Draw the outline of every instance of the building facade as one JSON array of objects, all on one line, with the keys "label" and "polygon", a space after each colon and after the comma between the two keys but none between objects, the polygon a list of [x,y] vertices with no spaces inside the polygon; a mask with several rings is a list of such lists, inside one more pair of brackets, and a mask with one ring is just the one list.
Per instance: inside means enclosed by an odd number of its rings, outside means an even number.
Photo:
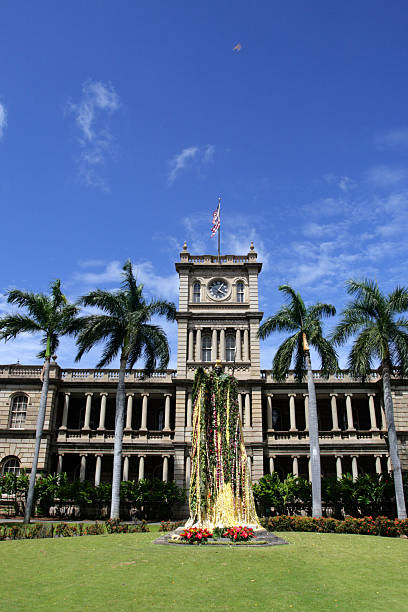
[{"label": "building facade", "polygon": [[[217,359],[238,379],[240,409],[247,452],[254,481],[267,472],[277,471],[282,477],[289,473],[309,477],[308,397],[306,382],[298,383],[290,373],[284,383],[275,381],[270,370],[260,370],[260,347],[257,332],[263,315],[258,305],[258,277],[262,267],[252,244],[247,255],[191,256],[185,244],[176,267],[180,281],[179,288],[177,369],[154,373],[146,379],[142,370],[131,370],[126,375],[126,411],[123,447],[123,480],[158,477],[164,480],[174,479],[179,486],[189,486],[192,421],[192,383],[197,366],[212,367]],[[118,369],[64,369],[54,362],[50,369],[50,386],[38,469],[47,472],[67,472],[70,477],[90,480],[96,484],[110,480],[112,475],[115,403]],[[324,475],[379,473],[392,470],[388,449],[380,375],[374,371],[364,383],[351,377],[343,370],[326,380],[315,370],[322,471]],[[17,472],[23,468],[30,470],[34,446],[36,421],[41,391],[41,366],[0,365],[0,472]],[[393,381],[393,399],[400,454],[403,470],[408,471],[408,381],[395,377]]]}]

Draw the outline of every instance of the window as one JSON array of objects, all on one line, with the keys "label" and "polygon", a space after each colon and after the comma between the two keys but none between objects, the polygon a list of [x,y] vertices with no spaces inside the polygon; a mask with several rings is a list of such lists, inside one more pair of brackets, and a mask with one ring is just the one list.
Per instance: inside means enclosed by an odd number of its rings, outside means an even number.
[{"label": "window", "polygon": [[211,337],[208,335],[206,335],[202,337],[202,360],[203,362],[207,362],[211,361]]},{"label": "window", "polygon": [[160,409],[157,416],[157,430],[161,431],[164,427],[164,410],[162,409]]},{"label": "window", "polygon": [[235,337],[231,335],[227,335],[226,338],[226,361],[232,362],[235,361]]},{"label": "window", "polygon": [[15,474],[17,477],[20,473],[20,464],[19,460],[15,457],[10,457],[4,461],[2,468],[2,473],[3,475],[7,473]]},{"label": "window", "polygon": [[237,302],[242,303],[244,302],[244,283],[240,281],[241,282],[238,282],[236,286],[237,296]]},{"label": "window", "polygon": [[10,418],[10,428],[23,428],[25,423],[26,417],[27,408],[28,400],[27,395],[17,395],[13,398],[12,403]]},{"label": "window", "polygon": [[195,282],[193,286],[193,301],[194,303],[198,303],[200,302],[201,294],[201,286],[199,282]]}]

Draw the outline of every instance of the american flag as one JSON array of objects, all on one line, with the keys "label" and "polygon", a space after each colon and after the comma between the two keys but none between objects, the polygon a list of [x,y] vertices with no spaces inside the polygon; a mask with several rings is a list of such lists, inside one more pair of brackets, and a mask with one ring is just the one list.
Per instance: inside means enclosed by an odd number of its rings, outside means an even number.
[{"label": "american flag", "polygon": [[219,199],[217,208],[214,212],[212,218],[212,223],[213,223],[211,231],[211,237],[214,237],[220,227],[220,204],[221,200]]}]

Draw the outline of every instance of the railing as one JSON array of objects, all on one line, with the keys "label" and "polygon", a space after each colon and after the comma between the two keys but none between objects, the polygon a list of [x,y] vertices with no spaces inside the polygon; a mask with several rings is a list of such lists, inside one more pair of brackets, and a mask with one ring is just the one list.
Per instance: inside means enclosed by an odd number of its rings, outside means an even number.
[{"label": "railing", "polygon": [[[319,431],[319,439],[323,440],[344,439],[372,440],[373,439],[384,438],[384,432],[364,430],[357,430],[349,431],[338,430],[334,431]],[[307,430],[295,431],[289,431],[267,430],[267,435],[269,440],[284,441],[297,439],[302,440],[309,439],[309,433]]]},{"label": "railing", "polygon": [[[113,442],[114,436],[114,430],[104,430],[100,431],[96,430],[82,430],[78,429],[64,430],[58,430],[58,440],[76,443],[80,441],[100,442],[101,438],[105,441]],[[130,432],[125,432],[124,440],[125,444],[129,434],[132,439],[137,439],[160,440],[173,439],[174,435],[174,430],[148,430],[142,433],[138,430],[133,430]]]},{"label": "railing", "polygon": [[42,366],[8,365],[2,365],[0,368],[0,377],[24,377],[39,378],[41,374],[42,370]]},{"label": "railing", "polygon": [[190,255],[188,258],[189,263],[200,264],[237,264],[241,264],[248,263],[249,259],[248,255],[223,255],[218,258],[218,256],[210,255]]},{"label": "railing", "polygon": [[[351,376],[347,370],[342,370],[325,378],[319,370],[313,370],[313,377],[316,381],[332,383],[339,382],[361,382],[361,378],[355,378]],[[284,384],[290,382],[297,382],[293,370],[289,371],[289,372],[283,381],[277,381],[273,376],[272,370],[261,370],[261,378],[266,382],[272,382],[276,383],[281,382]],[[376,370],[372,370],[370,374],[366,379],[366,382],[371,381],[375,381],[379,379],[380,375]],[[304,383],[308,382],[306,376],[303,381]]]},{"label": "railing", "polygon": [[[61,371],[61,378],[64,382],[75,381],[95,381],[102,382],[117,381],[119,374],[119,370],[115,369],[105,369],[101,370],[93,369],[80,370],[74,369],[65,369]],[[146,376],[144,370],[131,370],[126,372],[125,377],[126,382],[134,381],[138,381],[148,382],[160,380],[162,382],[171,382],[173,378],[175,378],[177,374],[176,370],[155,371],[148,376]]]}]

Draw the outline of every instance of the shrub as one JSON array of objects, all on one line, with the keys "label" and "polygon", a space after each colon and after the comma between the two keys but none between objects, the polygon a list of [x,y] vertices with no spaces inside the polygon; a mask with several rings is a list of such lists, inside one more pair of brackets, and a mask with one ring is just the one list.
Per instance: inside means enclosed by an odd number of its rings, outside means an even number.
[{"label": "shrub", "polygon": [[380,516],[375,519],[371,516],[359,518],[348,516],[343,520],[339,520],[331,518],[319,518],[292,516],[278,516],[267,519],[262,519],[262,524],[268,531],[294,531],[309,532],[332,533],[347,534],[376,535],[388,537],[396,537],[400,535],[408,535],[408,519],[398,520],[399,519],[392,520],[384,516]]},{"label": "shrub", "polygon": [[106,531],[105,526],[101,523],[95,522],[97,523],[83,524],[82,526],[81,535],[100,535],[106,533]]},{"label": "shrub", "polygon": [[159,530],[161,532],[169,532],[174,530],[184,525],[185,521],[178,521],[172,522],[169,520],[167,521],[162,521],[160,525]]},{"label": "shrub", "polygon": [[68,537],[77,536],[81,535],[81,524],[80,524],[57,523],[54,528],[54,532],[57,537]]}]

